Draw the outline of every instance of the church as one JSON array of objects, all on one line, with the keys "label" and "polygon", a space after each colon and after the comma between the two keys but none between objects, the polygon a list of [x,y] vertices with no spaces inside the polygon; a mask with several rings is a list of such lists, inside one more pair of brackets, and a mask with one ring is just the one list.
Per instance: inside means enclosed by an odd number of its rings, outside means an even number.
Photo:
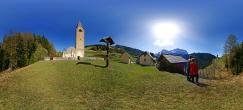
[{"label": "church", "polygon": [[78,59],[79,61],[79,59],[84,57],[84,32],[85,32],[83,27],[81,23],[82,22],[78,22],[77,26],[76,27],[76,38],[75,47],[70,47],[64,50],[63,53],[63,58],[74,59]]}]

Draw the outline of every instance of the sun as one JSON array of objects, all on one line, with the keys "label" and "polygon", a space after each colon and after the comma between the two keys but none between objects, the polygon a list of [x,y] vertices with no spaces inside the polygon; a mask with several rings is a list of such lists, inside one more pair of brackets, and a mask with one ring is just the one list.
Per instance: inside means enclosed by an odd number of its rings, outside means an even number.
[{"label": "sun", "polygon": [[162,22],[160,23],[156,23],[153,27],[153,32],[156,37],[161,38],[173,38],[177,36],[179,34],[180,30],[178,25],[174,23],[170,22]]},{"label": "sun", "polygon": [[158,22],[160,23],[155,23],[152,28],[152,32],[154,35],[156,39],[155,43],[154,43],[155,45],[164,46],[168,46],[173,45],[175,40],[177,39],[175,38],[179,36],[178,35],[180,32],[181,31],[179,27],[176,23],[170,22]]}]

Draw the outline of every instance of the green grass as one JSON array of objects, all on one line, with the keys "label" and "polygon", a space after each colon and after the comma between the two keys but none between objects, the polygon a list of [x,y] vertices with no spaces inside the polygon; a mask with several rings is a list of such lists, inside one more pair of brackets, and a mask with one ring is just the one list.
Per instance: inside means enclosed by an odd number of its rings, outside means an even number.
[{"label": "green grass", "polygon": [[[106,51],[98,51],[90,50],[90,48],[86,48],[85,51],[85,56],[88,57],[94,57],[105,58],[106,56]],[[118,61],[119,63],[121,55],[120,53],[112,52],[110,54],[109,52],[110,59],[112,59],[114,61]]]},{"label": "green grass", "polygon": [[215,81],[205,81],[203,82],[209,86],[200,87],[186,81],[184,76],[159,71],[153,67],[144,67],[137,65],[128,65],[119,63],[112,61],[110,69],[103,68],[104,62],[102,61],[94,61],[84,64],[79,64],[75,61],[55,61],[51,62],[47,61],[46,62],[42,61],[21,69],[15,71],[11,73],[0,74],[0,109],[6,110],[15,109],[29,109],[33,110],[44,109],[52,109],[56,110],[69,109],[132,109],[178,109],[182,110],[197,109],[212,109],[210,110],[219,109],[239,109],[243,107],[243,85],[238,81],[223,81],[219,82]]}]

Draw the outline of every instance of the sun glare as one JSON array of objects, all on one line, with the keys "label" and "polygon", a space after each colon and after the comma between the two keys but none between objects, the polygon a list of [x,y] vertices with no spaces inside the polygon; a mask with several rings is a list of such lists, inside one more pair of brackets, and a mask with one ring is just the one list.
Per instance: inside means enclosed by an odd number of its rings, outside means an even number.
[{"label": "sun glare", "polygon": [[171,38],[176,37],[177,34],[178,36],[180,29],[179,31],[179,27],[174,23],[166,22],[162,23],[158,23],[154,25],[153,29],[153,33],[154,33],[156,37],[161,38],[161,37],[164,38]]},{"label": "sun glare", "polygon": [[161,23],[157,23],[153,26],[152,31],[154,35],[156,38],[156,40],[154,44],[156,45],[163,46],[169,46],[173,45],[174,41],[180,32],[180,28],[179,27],[176,23],[168,22],[159,22]]}]

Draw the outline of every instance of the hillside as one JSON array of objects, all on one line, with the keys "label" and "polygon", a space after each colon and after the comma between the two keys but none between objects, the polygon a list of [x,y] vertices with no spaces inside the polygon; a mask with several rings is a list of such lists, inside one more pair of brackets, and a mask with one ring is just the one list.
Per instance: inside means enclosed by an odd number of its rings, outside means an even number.
[{"label": "hillside", "polygon": [[15,71],[7,74],[0,74],[0,109],[50,109],[54,110],[67,109],[186,109],[184,110],[193,109],[214,109],[239,109],[243,107],[243,84],[240,80],[215,82],[213,81],[208,81],[204,80],[202,88],[191,83],[187,82],[184,76],[159,71],[153,67],[145,67],[133,64],[127,65],[112,61],[110,69],[103,68],[105,62],[101,61],[80,62],[72,61],[55,61],[51,62],[47,61],[41,61],[24,68]]},{"label": "hillside", "polygon": [[[129,53],[129,54],[131,58],[131,60],[135,62],[137,57],[143,52],[140,50],[129,47],[118,45],[114,46],[111,46],[110,49],[110,58],[116,61],[119,61],[120,59],[121,54],[125,52]],[[97,44],[95,45],[89,45],[85,47],[85,54],[86,52],[85,56],[88,57],[96,57],[105,58],[106,52],[106,46],[104,45]]]},{"label": "hillside", "polygon": [[194,53],[190,54],[190,55],[197,59],[199,66],[199,68],[203,69],[204,68],[210,65],[211,63],[212,65],[212,61],[217,57],[213,55],[208,53]]},{"label": "hillside", "polygon": [[[135,57],[137,57],[143,53],[143,51],[141,51],[141,50],[130,47],[125,46],[121,45],[114,45],[116,46],[111,46],[110,51],[113,52],[121,53],[126,52]],[[106,50],[106,46],[105,45],[97,44],[95,45],[90,45],[86,46],[86,48],[91,50],[98,51],[104,51]]]},{"label": "hillside", "polygon": [[137,57],[143,53],[143,51],[141,50],[130,47],[120,45],[116,45],[115,48],[119,48],[124,50],[131,55]]},{"label": "hillside", "polygon": [[215,58],[217,59],[213,59],[212,63],[208,66],[203,69],[201,69],[199,70],[199,74],[201,78],[210,79],[226,79],[230,78],[233,74],[225,68],[225,63],[223,62],[223,58]]},{"label": "hillside", "polygon": [[[92,57],[105,58],[106,56],[106,52],[105,48],[107,48],[103,45],[88,45],[90,46],[86,46],[85,49],[85,56],[88,57]],[[110,58],[114,61],[120,61],[120,59],[121,53],[124,51],[115,48],[111,48],[110,53]]]}]

